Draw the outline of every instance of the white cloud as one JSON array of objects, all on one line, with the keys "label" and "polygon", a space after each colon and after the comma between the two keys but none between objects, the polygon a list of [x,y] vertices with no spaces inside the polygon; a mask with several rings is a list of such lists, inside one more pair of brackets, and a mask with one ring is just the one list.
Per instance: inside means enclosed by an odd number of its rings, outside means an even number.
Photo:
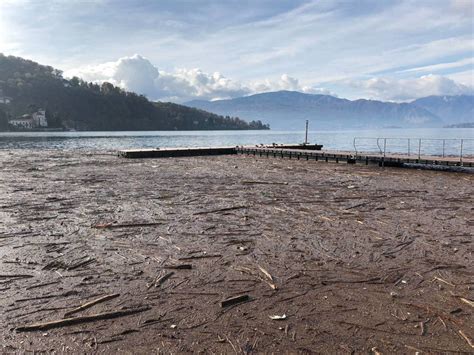
[{"label": "white cloud", "polygon": [[441,70],[457,68],[466,66],[470,65],[473,66],[474,64],[474,57],[469,57],[471,58],[466,58],[453,62],[441,63],[425,66],[412,68],[400,71],[401,73],[406,72],[413,72],[417,71],[426,72],[440,71]]},{"label": "white cloud", "polygon": [[428,96],[433,95],[451,95],[474,94],[473,87],[461,84],[451,79],[444,76],[430,74],[418,78],[406,79],[382,78],[373,78],[363,81],[363,80],[347,82],[352,86],[362,90],[370,97],[375,99],[399,101],[406,101]]},{"label": "white cloud", "polygon": [[227,78],[219,72],[207,73],[199,69],[178,69],[171,73],[159,70],[147,59],[137,54],[130,57],[125,57],[113,62],[109,62],[93,66],[89,66],[65,72],[66,77],[78,76],[84,80],[98,83],[109,82],[124,89],[145,95],[152,100],[172,101],[181,102],[193,99],[200,99],[211,100],[238,97],[261,92],[285,90],[330,94],[328,90],[301,85],[297,79],[284,73],[278,80],[269,80],[253,81],[246,84]]}]

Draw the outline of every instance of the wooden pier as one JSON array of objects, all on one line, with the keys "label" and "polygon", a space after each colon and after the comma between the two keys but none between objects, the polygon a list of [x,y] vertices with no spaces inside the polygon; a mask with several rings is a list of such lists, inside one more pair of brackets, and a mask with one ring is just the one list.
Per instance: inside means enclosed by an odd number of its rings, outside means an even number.
[{"label": "wooden pier", "polygon": [[395,154],[390,154],[382,155],[370,153],[361,153],[334,151],[315,151],[298,149],[263,148],[257,147],[237,147],[236,149],[238,154],[244,154],[265,157],[278,157],[282,158],[310,160],[331,162],[346,162],[350,164],[354,164],[358,163],[367,165],[372,164],[377,164],[381,166],[395,166],[402,167],[406,165],[428,165],[455,167],[463,166],[464,167],[474,167],[474,158],[463,157],[462,163],[458,157],[419,156],[411,156]]},{"label": "wooden pier", "polygon": [[126,158],[160,158],[181,157],[204,156],[227,155],[243,154],[264,157],[284,158],[302,160],[308,160],[354,164],[376,164],[380,166],[390,167],[401,167],[424,166],[428,168],[431,166],[446,167],[453,167],[474,168],[474,157],[463,157],[462,160],[458,157],[422,156],[411,156],[400,154],[382,154],[370,153],[343,151],[322,151],[320,145],[305,146],[297,145],[284,145],[286,146],[226,147],[181,148],[140,149],[119,151],[118,156]]},{"label": "wooden pier", "polygon": [[118,152],[118,155],[125,158],[156,158],[179,157],[204,156],[221,155],[226,155],[237,154],[236,147],[194,147],[190,148],[167,148],[145,149],[123,150]]}]

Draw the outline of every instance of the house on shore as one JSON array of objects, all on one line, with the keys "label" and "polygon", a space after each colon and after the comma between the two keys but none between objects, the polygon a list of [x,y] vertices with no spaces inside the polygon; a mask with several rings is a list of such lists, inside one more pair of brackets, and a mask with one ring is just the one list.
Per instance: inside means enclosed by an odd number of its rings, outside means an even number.
[{"label": "house on shore", "polygon": [[10,120],[9,119],[9,124],[15,128],[24,129],[36,129],[47,128],[48,124],[45,110],[40,109],[32,114],[26,114],[20,117]]},{"label": "house on shore", "polygon": [[29,116],[27,114],[20,117],[10,120],[9,121],[10,125],[20,129],[31,129],[35,128],[33,119],[30,114]]}]

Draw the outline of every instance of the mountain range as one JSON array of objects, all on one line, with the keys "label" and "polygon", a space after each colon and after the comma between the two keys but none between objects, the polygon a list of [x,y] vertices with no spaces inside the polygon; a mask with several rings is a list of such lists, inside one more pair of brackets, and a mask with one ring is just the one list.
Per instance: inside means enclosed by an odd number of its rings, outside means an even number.
[{"label": "mountain range", "polygon": [[337,129],[396,128],[438,127],[474,121],[474,96],[465,95],[457,96],[432,96],[419,99],[409,103],[397,103],[363,99],[355,100],[343,99],[328,95],[310,94],[293,91],[276,91],[231,99],[212,101],[195,100],[184,103],[185,105],[222,115],[238,116],[244,119],[259,120],[269,124],[272,129],[291,130],[303,130],[305,120],[310,120],[314,129]]}]

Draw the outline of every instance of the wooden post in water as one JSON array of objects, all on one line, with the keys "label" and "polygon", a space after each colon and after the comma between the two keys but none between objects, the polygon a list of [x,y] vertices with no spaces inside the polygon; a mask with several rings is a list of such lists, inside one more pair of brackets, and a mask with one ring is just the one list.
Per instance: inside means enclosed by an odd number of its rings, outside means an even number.
[{"label": "wooden post in water", "polygon": [[310,121],[306,120],[306,125],[305,136],[305,140],[304,144],[307,145],[308,143],[308,128],[309,122]]}]

